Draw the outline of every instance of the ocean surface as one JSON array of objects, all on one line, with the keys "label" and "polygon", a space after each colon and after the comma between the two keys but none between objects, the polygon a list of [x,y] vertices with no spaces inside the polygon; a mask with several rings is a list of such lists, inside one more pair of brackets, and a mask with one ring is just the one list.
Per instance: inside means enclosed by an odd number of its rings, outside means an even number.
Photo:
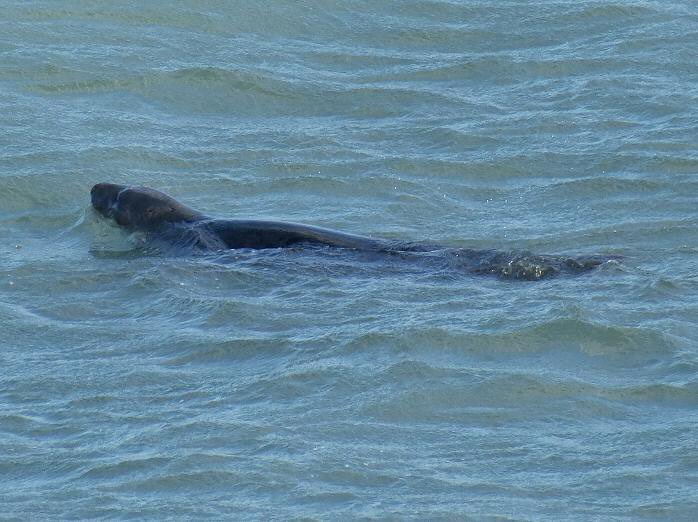
[{"label": "ocean surface", "polygon": [[[4,1],[0,5],[0,518],[4,520],[129,519],[689,520],[698,518],[698,8],[695,0],[571,0],[235,1]],[[384,238],[548,254],[621,256],[591,272],[527,281],[435,268],[393,256],[372,256],[340,249],[278,249],[210,255],[175,255],[156,251],[96,215],[89,205],[89,188],[102,182],[151,185],[214,217],[283,219]]]}]

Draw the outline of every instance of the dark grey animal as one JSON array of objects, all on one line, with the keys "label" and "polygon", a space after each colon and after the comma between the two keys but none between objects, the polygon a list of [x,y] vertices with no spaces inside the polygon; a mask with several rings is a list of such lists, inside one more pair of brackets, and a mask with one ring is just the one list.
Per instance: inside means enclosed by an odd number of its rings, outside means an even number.
[{"label": "dark grey animal", "polygon": [[168,195],[151,188],[99,183],[91,189],[92,206],[103,216],[112,219],[123,228],[194,248],[212,251],[231,249],[260,249],[307,245],[315,245],[400,255],[429,256],[433,253],[449,260],[450,266],[476,273],[487,273],[509,278],[524,279],[541,279],[561,272],[576,273],[590,270],[613,258],[608,256],[591,256],[578,258],[487,250],[461,249],[421,243],[393,241],[350,234],[314,226],[276,221],[228,219],[211,218],[180,203]]}]

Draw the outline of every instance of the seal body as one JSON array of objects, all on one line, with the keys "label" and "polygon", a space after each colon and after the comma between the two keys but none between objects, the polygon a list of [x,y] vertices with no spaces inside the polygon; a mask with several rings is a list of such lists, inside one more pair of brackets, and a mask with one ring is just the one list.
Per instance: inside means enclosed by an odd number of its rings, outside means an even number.
[{"label": "seal body", "polygon": [[319,227],[286,222],[255,220],[213,219],[201,221],[196,227],[209,231],[223,242],[229,249],[242,248],[258,249],[286,247],[304,243],[362,250],[380,250],[388,247],[387,242],[373,239],[367,237],[345,233]]},{"label": "seal body", "polygon": [[535,255],[527,252],[512,252],[453,248],[423,243],[392,241],[345,233],[320,227],[280,221],[229,219],[217,219],[205,215],[152,188],[99,183],[91,189],[92,204],[96,211],[129,231],[138,232],[173,243],[214,251],[229,249],[257,249],[280,248],[301,245],[316,245],[393,254],[426,261],[434,267],[434,261],[444,269],[496,275],[503,278],[536,280],[563,272],[576,273],[587,271],[618,257],[606,256],[568,257],[562,256]]}]

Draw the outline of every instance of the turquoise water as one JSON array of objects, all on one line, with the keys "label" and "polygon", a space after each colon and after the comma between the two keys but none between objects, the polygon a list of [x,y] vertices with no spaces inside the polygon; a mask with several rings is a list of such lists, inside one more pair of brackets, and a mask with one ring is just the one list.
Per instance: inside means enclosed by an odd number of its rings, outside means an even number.
[{"label": "turquoise water", "polygon": [[[0,29],[0,515],[9,519],[350,519],[355,518],[545,520],[693,520],[698,512],[698,145],[698,11],[693,1],[605,1],[197,2],[3,2]],[[424,240],[468,248],[518,249],[547,254],[624,256],[588,274],[527,282],[436,269],[413,263],[343,251],[274,250],[215,256],[160,255],[96,216],[89,206],[89,187],[100,181],[153,186],[210,215],[290,220],[393,239]]]}]

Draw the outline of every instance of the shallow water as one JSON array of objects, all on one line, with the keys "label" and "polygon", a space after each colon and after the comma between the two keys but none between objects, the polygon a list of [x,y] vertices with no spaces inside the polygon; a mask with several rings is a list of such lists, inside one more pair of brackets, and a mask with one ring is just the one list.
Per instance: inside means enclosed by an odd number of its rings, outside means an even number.
[{"label": "shallow water", "polygon": [[[698,15],[693,1],[486,2],[482,1],[322,2],[120,2],[58,2],[5,2],[0,20],[0,402],[0,507],[8,519],[124,518],[175,519],[407,518],[424,519],[693,519],[698,511],[698,257],[696,205],[698,201]],[[571,255],[619,255],[624,259],[583,275],[526,282],[426,268],[418,263],[343,251],[290,249],[197,256],[156,253],[95,215],[89,207],[89,188],[99,181],[152,185],[211,215],[292,220],[391,239],[422,240],[453,246]]]}]

